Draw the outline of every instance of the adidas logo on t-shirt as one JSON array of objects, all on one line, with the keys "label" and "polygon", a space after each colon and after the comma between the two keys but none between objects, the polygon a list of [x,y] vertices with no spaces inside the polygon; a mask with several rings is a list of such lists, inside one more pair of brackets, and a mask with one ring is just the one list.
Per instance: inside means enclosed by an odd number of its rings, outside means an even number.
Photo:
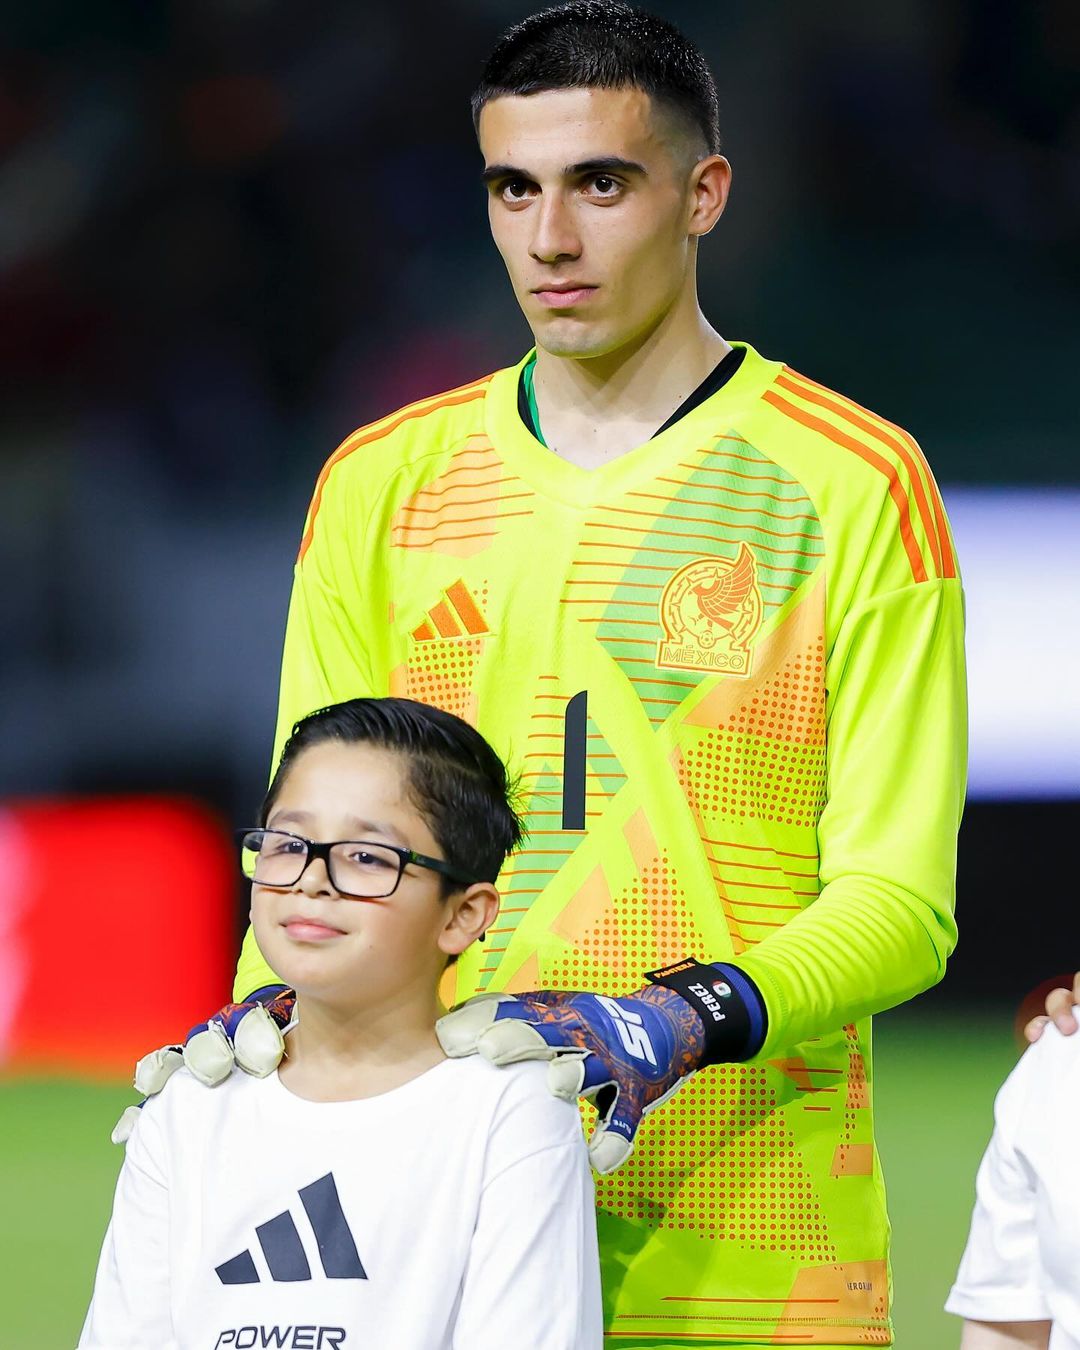
[{"label": "adidas logo on t-shirt", "polygon": [[[299,1196],[314,1234],[325,1276],[330,1279],[367,1279],[341,1204],[333,1174],[329,1174],[299,1190]],[[288,1209],[256,1227],[256,1234],[273,1282],[310,1281],[312,1277],[309,1263],[292,1215]],[[258,1283],[260,1278],[249,1248],[214,1268],[222,1284],[231,1285]]]}]

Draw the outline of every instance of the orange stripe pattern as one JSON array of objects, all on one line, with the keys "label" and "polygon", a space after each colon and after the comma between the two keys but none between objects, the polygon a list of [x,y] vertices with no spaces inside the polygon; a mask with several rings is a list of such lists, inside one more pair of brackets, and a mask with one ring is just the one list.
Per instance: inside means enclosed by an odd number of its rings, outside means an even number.
[{"label": "orange stripe pattern", "polygon": [[[771,389],[761,395],[772,407],[872,465],[888,480],[890,497],[897,509],[899,532],[915,581],[957,577],[956,564],[939,490],[919,445],[905,430],[848,399],[785,367],[774,383],[801,402],[794,403]],[[802,404],[812,404],[839,418],[857,432],[858,436],[812,412]],[[912,522],[912,502],[928,544],[929,563],[924,556]]]},{"label": "orange stripe pattern", "polygon": [[[945,578],[957,577],[956,563],[940,493],[930,467],[917,442],[904,429],[847,398],[823,387],[807,377],[788,369],[787,373],[801,384],[829,397],[838,413],[857,424],[855,416],[868,419],[872,433],[886,444],[891,444],[890,437],[902,443],[910,457],[909,470],[918,478],[924,479],[932,508],[938,548],[935,558],[940,556],[940,577]],[[922,489],[921,483],[916,491],[921,495]],[[927,527],[928,536],[932,537],[931,532]]]},{"label": "orange stripe pattern", "polygon": [[918,582],[926,581],[928,577],[919,547],[912,528],[907,494],[900,480],[896,466],[872,449],[854,438],[835,428],[828,422],[796,407],[768,389],[761,397],[781,412],[810,429],[818,432],[838,445],[851,451],[881,472],[888,479],[890,495],[898,510],[900,535],[908,557],[914,580]]},{"label": "orange stripe pattern", "polygon": [[311,544],[316,520],[329,474],[335,467],[356,450],[384,438],[406,422],[432,413],[442,408],[466,403],[485,397],[491,375],[481,380],[437,396],[410,405],[389,417],[363,427],[346,439],[325,464],[318,478],[309,511],[307,526],[299,548],[298,562],[302,562]]},{"label": "orange stripe pattern", "polygon": [[477,433],[468,437],[453,456],[449,466],[433,480],[416,490],[394,513],[391,529],[392,547],[467,557],[483,552],[495,541],[508,519],[529,517],[533,511],[533,491],[516,475],[510,474],[487,436]]}]

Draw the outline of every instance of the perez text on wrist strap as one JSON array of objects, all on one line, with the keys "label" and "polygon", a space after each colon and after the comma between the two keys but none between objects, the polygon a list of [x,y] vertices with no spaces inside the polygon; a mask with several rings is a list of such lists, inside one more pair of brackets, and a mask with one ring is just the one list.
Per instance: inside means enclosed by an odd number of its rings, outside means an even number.
[{"label": "perez text on wrist strap", "polygon": [[727,966],[703,964],[692,956],[661,969],[645,973],[650,983],[666,986],[681,995],[699,1014],[705,1027],[705,1049],[702,1065],[740,1061],[755,1053],[764,1040],[764,1007],[756,988],[743,973]]}]

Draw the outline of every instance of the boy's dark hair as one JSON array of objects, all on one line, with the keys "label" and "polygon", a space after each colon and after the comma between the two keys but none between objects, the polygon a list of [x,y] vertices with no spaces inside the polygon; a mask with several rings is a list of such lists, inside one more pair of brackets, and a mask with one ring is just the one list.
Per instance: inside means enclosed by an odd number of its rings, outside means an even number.
[{"label": "boy's dark hair", "polygon": [[[289,768],[303,750],[326,741],[370,745],[402,755],[407,763],[406,781],[411,800],[427,823],[446,861],[460,874],[478,880],[494,882],[507,856],[522,841],[522,825],[512,804],[513,789],[504,764],[482,735],[457,716],[411,699],[388,698],[356,698],[316,711],[294,724],[261,810],[259,825],[265,825]],[[442,878],[444,895],[458,888],[450,878]]]},{"label": "boy's dark hair", "polygon": [[617,0],[572,0],[566,4],[539,11],[506,30],[496,42],[471,101],[474,125],[478,127],[481,110],[488,101],[504,95],[523,95],[569,88],[637,88],[699,130],[709,154],[718,153],[720,146],[719,118],[715,83],[703,55],[670,22]]}]

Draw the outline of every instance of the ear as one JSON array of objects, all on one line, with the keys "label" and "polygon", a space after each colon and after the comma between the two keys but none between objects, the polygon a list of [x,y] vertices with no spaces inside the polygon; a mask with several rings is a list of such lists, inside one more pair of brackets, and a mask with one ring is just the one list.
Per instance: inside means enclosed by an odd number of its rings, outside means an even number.
[{"label": "ear", "polygon": [[479,939],[494,921],[498,913],[500,901],[494,885],[488,882],[477,882],[460,892],[454,894],[445,901],[447,911],[443,928],[438,939],[438,947],[448,955],[458,955],[474,942]]},{"label": "ear", "polygon": [[690,208],[688,231],[692,237],[703,237],[712,230],[725,209],[730,188],[732,172],[730,162],[722,155],[712,155],[698,162],[691,173],[689,198]]}]

